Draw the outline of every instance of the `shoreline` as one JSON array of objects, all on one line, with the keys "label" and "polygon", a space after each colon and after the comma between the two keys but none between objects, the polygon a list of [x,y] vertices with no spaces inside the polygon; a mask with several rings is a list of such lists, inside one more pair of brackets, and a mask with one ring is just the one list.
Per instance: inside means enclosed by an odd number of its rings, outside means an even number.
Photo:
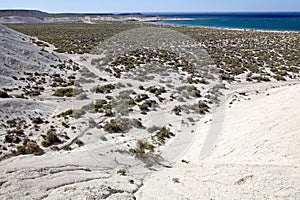
[{"label": "shoreline", "polygon": [[[246,28],[235,28],[227,27],[213,26],[195,25],[185,25],[181,24],[181,25],[176,24],[162,23],[158,23],[166,20],[154,20],[156,21],[148,22],[147,23],[154,25],[170,26],[175,27],[183,27],[198,28],[202,28],[218,30],[229,30],[234,31],[251,32],[258,32],[275,33],[300,33],[300,29],[299,31],[291,30],[274,30],[262,29],[258,29],[252,28],[254,29]],[[176,19],[172,20],[173,21],[176,21]],[[189,20],[194,20],[192,19],[191,19]],[[171,21],[171,20],[169,20],[167,21]],[[180,18],[179,20],[181,20]]]}]

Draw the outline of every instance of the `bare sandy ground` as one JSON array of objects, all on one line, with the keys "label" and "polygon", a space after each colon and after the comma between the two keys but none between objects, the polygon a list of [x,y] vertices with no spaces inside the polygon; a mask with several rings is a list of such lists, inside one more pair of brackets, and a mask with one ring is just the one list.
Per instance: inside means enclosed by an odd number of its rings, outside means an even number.
[{"label": "bare sandy ground", "polygon": [[[97,151],[102,152],[105,144],[95,143],[70,152],[50,152],[42,156],[19,156],[0,162],[1,180],[1,198],[8,199],[102,199],[164,199],[298,199],[300,192],[300,172],[299,168],[300,158],[299,154],[300,138],[299,134],[300,122],[299,113],[300,83],[292,83],[278,84],[262,83],[243,86],[239,85],[233,86],[228,94],[224,107],[224,119],[221,132],[217,139],[216,146],[205,156],[201,155],[210,129],[217,123],[211,115],[205,116],[197,126],[197,130],[190,143],[184,149],[175,141],[181,137],[176,137],[165,147],[164,156],[172,158],[171,168],[154,168],[159,171],[150,171],[144,168],[142,162],[132,159],[126,155],[114,153],[105,156],[97,155]],[[118,175],[117,170],[127,165],[128,176]],[[174,160],[174,152],[182,151]],[[134,180],[134,184],[129,184],[128,180]]]},{"label": "bare sandy ground", "polygon": [[[238,92],[233,92],[226,102],[225,115],[221,133],[214,149],[205,158],[201,157],[201,147],[203,147],[204,139],[200,132],[197,139],[194,140],[194,144],[182,158],[183,159],[189,161],[189,164],[179,162],[171,169],[165,169],[150,175],[145,179],[144,185],[136,194],[137,199],[251,199],[300,199],[300,171],[299,167],[300,159],[300,137],[299,133],[300,127],[300,106],[299,108],[300,88],[299,84],[285,86],[281,87],[271,88],[265,84],[260,84],[243,87],[239,87]],[[246,96],[237,95],[241,91],[246,92]],[[207,128],[211,125],[207,124]]]}]

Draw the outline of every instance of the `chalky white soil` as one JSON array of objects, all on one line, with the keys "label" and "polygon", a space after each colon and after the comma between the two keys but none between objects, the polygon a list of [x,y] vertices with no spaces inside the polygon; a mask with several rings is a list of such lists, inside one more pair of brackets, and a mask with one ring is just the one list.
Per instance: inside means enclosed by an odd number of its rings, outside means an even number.
[{"label": "chalky white soil", "polygon": [[[91,64],[92,58],[101,58],[101,55],[78,55],[52,54],[53,47],[46,48],[50,53],[41,52],[41,48],[31,45],[28,37],[12,31],[1,26],[1,67],[1,87],[15,87],[26,83],[14,80],[12,76],[19,78],[25,76],[18,68],[18,63],[34,72],[57,73],[79,77],[81,72],[66,71],[50,68],[49,65],[59,63],[58,59],[71,59],[81,67],[84,66],[96,76],[94,83],[80,83],[88,96],[88,100],[77,100],[73,98],[56,98],[52,96],[53,92],[49,85],[45,86],[46,90],[40,96],[27,99],[7,98],[0,101],[1,119],[12,117],[40,116],[50,120],[50,124],[46,125],[39,131],[34,131],[31,137],[40,144],[41,140],[40,134],[52,125],[60,132],[66,131],[70,138],[64,144],[77,137],[85,143],[81,148],[73,144],[70,151],[53,151],[47,148],[42,156],[26,155],[14,156],[0,161],[0,199],[130,199],[279,199],[300,199],[300,81],[260,83],[227,85],[218,107],[210,104],[210,113],[200,115],[192,111],[188,113],[184,112],[176,116],[172,111],[173,107],[180,104],[179,98],[182,91],[176,91],[176,87],[186,84],[182,82],[188,75],[180,71],[168,71],[169,76],[158,75],[144,82],[140,80],[136,71],[127,74],[127,79],[118,79]],[[66,120],[56,115],[71,108],[77,109],[97,99],[103,99],[108,94],[96,94],[90,91],[93,86],[111,83],[116,84],[120,81],[127,87],[117,89],[108,95],[116,96],[121,90],[133,90],[138,94],[147,92],[142,90],[138,86],[165,86],[168,91],[160,96],[166,99],[160,103],[157,96],[148,93],[150,98],[158,101],[160,105],[146,114],[141,114],[137,104],[128,117],[139,118],[147,129],[153,125],[168,126],[175,135],[161,144],[144,129],[133,128],[125,134],[107,133],[100,127],[89,127],[88,121],[91,117],[100,125],[111,120],[98,113],[87,113],[79,119],[69,118],[67,122],[77,130],[62,129],[61,121]],[[146,139],[155,145],[155,152],[142,156],[133,155],[128,152],[128,148],[136,148],[136,139]],[[197,104],[199,99],[207,102],[205,95],[211,93],[209,86],[202,84],[194,84],[201,92],[202,98],[184,97],[182,104]],[[12,144],[6,152],[17,147]],[[98,78],[106,78],[107,82],[101,82]],[[2,128],[1,137],[7,132]],[[150,72],[140,69],[141,74]],[[177,98],[171,99],[172,91]],[[166,87],[168,81],[173,87]]]}]

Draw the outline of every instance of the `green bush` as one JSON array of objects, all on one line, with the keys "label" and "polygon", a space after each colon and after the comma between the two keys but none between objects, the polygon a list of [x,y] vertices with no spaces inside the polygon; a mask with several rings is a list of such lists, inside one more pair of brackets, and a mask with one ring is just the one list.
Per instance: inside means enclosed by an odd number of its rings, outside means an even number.
[{"label": "green bush", "polygon": [[53,94],[53,96],[62,97],[66,97],[64,96],[69,97],[75,96],[74,95],[74,88],[60,88],[56,90]]},{"label": "green bush", "polygon": [[174,111],[175,115],[180,115],[180,112],[182,112],[182,107],[180,106],[175,106],[172,110],[173,113]]},{"label": "green bush", "polygon": [[117,122],[117,121],[113,119],[112,120],[111,119],[109,123],[108,121],[104,126],[105,127],[103,127],[106,132],[113,133],[119,133],[123,132],[121,128]]},{"label": "green bush", "polygon": [[158,103],[154,100],[148,100],[146,101],[142,104],[139,105],[140,110],[146,112],[147,110],[148,112],[150,108],[154,108],[157,104]]},{"label": "green bush", "polygon": [[35,141],[28,139],[24,139],[23,144],[24,145],[18,146],[17,147],[17,154],[30,154],[39,155],[43,154],[43,151],[36,142],[37,141]]},{"label": "green bush", "polygon": [[149,96],[146,94],[140,94],[136,96],[135,100],[136,102],[140,102],[144,100],[149,99]]},{"label": "green bush", "polygon": [[156,135],[158,140],[163,143],[164,143],[166,138],[171,138],[169,137],[173,136],[175,135],[169,130],[171,129],[164,126],[160,129],[160,130]]},{"label": "green bush", "polygon": [[158,88],[154,86],[151,86],[147,88],[146,91],[147,91],[154,94],[159,95],[163,93],[166,93],[166,91],[164,87],[162,87]]},{"label": "green bush", "polygon": [[95,104],[95,109],[99,109],[103,108],[104,105],[108,103],[105,99],[99,99],[101,100],[97,100]]},{"label": "green bush", "polygon": [[275,75],[272,77],[278,81],[286,81],[286,80],[283,76],[279,75]]},{"label": "green bush", "polygon": [[106,84],[108,85],[98,86],[97,86],[91,89],[91,92],[101,93],[104,94],[111,93],[113,89],[114,90],[116,88],[115,84]]},{"label": "green bush", "polygon": [[139,139],[138,141],[137,139],[136,146],[136,153],[145,153],[145,150],[150,150],[152,153],[154,150],[154,146],[147,141],[148,140],[143,139]]},{"label": "green bush", "polygon": [[204,113],[209,112],[209,107],[206,103],[202,101],[198,101],[198,113],[202,114],[206,114]]},{"label": "green bush", "polygon": [[62,141],[60,140],[55,132],[51,130],[50,129],[47,133],[47,134],[44,138],[41,144],[42,144],[43,147],[48,147],[53,145],[56,144],[62,143]]},{"label": "green bush", "polygon": [[141,121],[136,119],[122,118],[119,117],[111,120],[104,125],[104,127],[103,127],[106,132],[113,133],[121,133],[128,132],[131,128],[135,127],[136,128],[144,128]]},{"label": "green bush", "polygon": [[271,81],[268,77],[262,76],[255,76],[251,78],[253,78],[253,79],[258,81],[259,82],[263,82],[261,81],[267,82]]},{"label": "green bush", "polygon": [[81,140],[77,139],[75,143],[79,146],[77,147],[80,147],[84,145],[84,144]]}]

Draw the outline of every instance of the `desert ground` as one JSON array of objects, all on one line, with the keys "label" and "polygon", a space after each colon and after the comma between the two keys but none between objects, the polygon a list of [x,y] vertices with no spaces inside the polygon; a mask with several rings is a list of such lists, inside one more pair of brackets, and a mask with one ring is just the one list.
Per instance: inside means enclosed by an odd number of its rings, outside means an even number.
[{"label": "desert ground", "polygon": [[1,85],[0,94],[0,199],[300,199],[300,194],[300,103],[299,32],[263,32],[251,30],[230,30],[151,25],[138,22],[124,22],[100,19],[92,25],[88,20],[83,23],[37,23],[0,25],[0,78]]}]

